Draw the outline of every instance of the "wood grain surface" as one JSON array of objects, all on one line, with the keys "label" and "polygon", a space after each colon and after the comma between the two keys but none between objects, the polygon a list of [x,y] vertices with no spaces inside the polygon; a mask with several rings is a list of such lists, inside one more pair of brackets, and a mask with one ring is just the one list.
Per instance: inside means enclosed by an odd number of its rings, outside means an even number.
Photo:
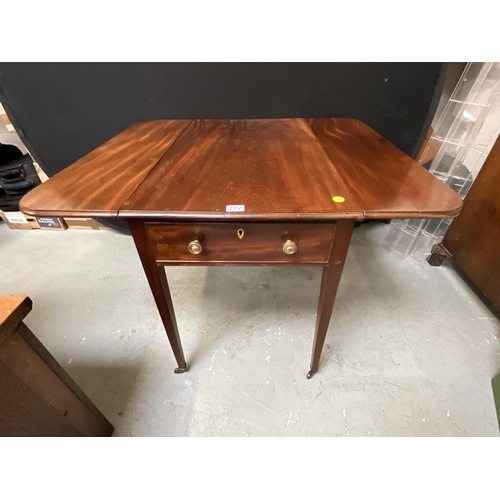
[{"label": "wood grain surface", "polygon": [[2,345],[0,349],[0,360],[10,371],[16,377],[59,414],[60,417],[64,418],[78,431],[87,436],[108,436],[114,431],[109,422],[105,426],[58,376],[44,360],[30,346],[17,330],[10,334],[8,338]]},{"label": "wood grain surface", "polygon": [[[298,119],[242,120],[149,121],[134,125],[27,194],[21,201],[20,208],[29,215],[81,217],[160,217],[166,219],[293,220],[385,218],[427,218],[453,216],[459,212],[462,202],[458,195],[364,123],[350,119]],[[226,205],[244,205],[245,212],[229,212]]]},{"label": "wood grain surface", "polygon": [[62,368],[23,322],[24,318],[32,308],[32,300],[27,296],[1,296],[0,304],[0,436],[110,436],[113,432],[113,427],[104,416]]},{"label": "wood grain surface", "polygon": [[[252,264],[293,265],[318,265],[327,263],[335,231],[336,224],[328,223],[215,223],[186,223],[182,224],[170,223],[146,223],[146,232],[154,249],[156,261],[166,265],[179,264],[183,265],[197,263],[208,265],[234,263],[238,265]],[[188,244],[194,240],[199,241],[203,249],[199,255],[188,252]],[[297,252],[293,254],[284,254],[283,245],[288,239],[297,245]],[[240,239],[237,233],[241,228],[243,235]]]},{"label": "wood grain surface", "polygon": [[376,132],[359,120],[319,118],[308,120],[309,125],[333,164],[344,180],[356,199],[366,218],[372,219],[383,218],[435,218],[457,215],[462,205],[460,196]]},{"label": "wood grain surface", "polygon": [[184,130],[190,122],[183,120],[157,120],[137,123],[108,141],[27,194],[21,201],[20,208],[25,214],[39,216],[69,216],[73,217],[108,216],[116,216],[121,206]]},{"label": "wood grain surface", "polygon": [[[223,219],[313,219],[362,218],[362,213],[353,196],[333,166],[303,119],[274,119],[270,120],[199,120],[192,122],[179,139],[121,208],[119,216],[128,217],[198,218]],[[246,211],[231,213],[226,210],[226,205],[244,205]],[[336,195],[346,201],[336,202],[331,199]]]},{"label": "wood grain surface", "polygon": [[21,380],[13,374],[4,363],[0,360],[0,437],[80,437],[84,434],[74,427],[65,417],[60,415],[50,404],[45,401]]},{"label": "wood grain surface", "polygon": [[144,221],[137,219],[131,219],[128,222],[146,276],[169,340],[170,344],[178,365],[177,371],[181,372],[186,370],[186,363],[181,343],[174,310],[173,303],[164,267],[158,267],[155,259],[153,247],[146,233]]},{"label": "wood grain surface", "polygon": [[19,296],[12,295],[8,296],[0,296],[0,346],[8,333],[9,335],[23,320],[32,308],[32,302],[30,298],[26,296]]},{"label": "wood grain surface", "polygon": [[493,147],[465,199],[463,211],[452,224],[443,241],[445,248],[451,253],[456,264],[474,283],[496,307],[500,309],[500,136]]},{"label": "wood grain surface", "polygon": [[329,258],[328,265],[323,268],[315,330],[310,368],[311,369],[310,375],[318,370],[321,354],[327,333],[333,308],[345,261],[354,227],[354,221],[347,220],[339,221]]},{"label": "wood grain surface", "polygon": [[77,398],[84,404],[87,410],[95,417],[98,422],[90,435],[97,436],[111,436],[114,430],[113,426],[110,423],[97,407],[69,375],[61,366],[40,341],[26,325],[25,323],[20,323],[17,328],[16,331],[29,346],[38,357],[43,360],[50,369],[73,394]]}]

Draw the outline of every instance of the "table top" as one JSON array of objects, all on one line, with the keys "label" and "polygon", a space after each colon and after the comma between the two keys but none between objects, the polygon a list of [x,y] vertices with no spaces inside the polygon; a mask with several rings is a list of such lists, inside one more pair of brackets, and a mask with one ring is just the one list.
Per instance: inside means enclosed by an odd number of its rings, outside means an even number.
[{"label": "table top", "polygon": [[8,296],[0,296],[0,345],[5,339],[7,334],[11,333],[21,322],[32,309],[32,302],[30,298],[25,296],[17,296],[12,295]]},{"label": "table top", "polygon": [[42,216],[157,218],[173,220],[191,219],[226,220],[318,220],[378,218],[431,218],[457,215],[462,205],[462,199],[451,189],[365,124],[356,119],[315,119],[217,120],[164,120],[141,122],[130,127],[30,192],[21,200],[20,209],[29,215]]}]

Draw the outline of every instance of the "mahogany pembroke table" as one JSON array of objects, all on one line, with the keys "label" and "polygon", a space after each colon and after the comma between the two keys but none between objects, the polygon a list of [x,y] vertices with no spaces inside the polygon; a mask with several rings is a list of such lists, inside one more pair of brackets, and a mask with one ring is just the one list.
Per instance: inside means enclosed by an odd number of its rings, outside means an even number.
[{"label": "mahogany pembroke table", "polygon": [[181,344],[164,266],[200,265],[205,266],[319,266],[323,269],[309,378],[317,371],[341,275],[355,222],[366,219],[451,217],[459,213],[463,201],[456,193],[368,126],[355,119],[315,119],[217,120],[161,120],[136,123],[27,194],[21,201],[20,210],[32,216],[91,217],[119,217],[127,220],[145,272],[178,365],[176,373],[186,372],[186,363]]}]

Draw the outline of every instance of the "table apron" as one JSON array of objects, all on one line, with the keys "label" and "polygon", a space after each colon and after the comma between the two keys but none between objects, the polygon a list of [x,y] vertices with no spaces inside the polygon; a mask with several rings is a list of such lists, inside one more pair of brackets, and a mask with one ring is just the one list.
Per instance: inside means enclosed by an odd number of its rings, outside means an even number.
[{"label": "table apron", "polygon": [[215,223],[175,223],[145,222],[145,232],[149,240],[157,266],[176,265],[231,266],[325,266],[328,262],[337,226],[336,222],[322,223],[305,223],[261,222],[257,223],[239,222]]}]

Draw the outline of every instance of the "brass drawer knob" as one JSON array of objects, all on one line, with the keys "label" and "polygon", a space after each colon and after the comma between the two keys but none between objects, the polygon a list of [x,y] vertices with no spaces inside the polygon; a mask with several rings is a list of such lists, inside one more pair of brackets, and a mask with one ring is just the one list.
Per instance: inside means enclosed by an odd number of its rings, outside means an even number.
[{"label": "brass drawer knob", "polygon": [[283,252],[286,254],[291,255],[296,253],[298,248],[297,247],[296,243],[290,240],[288,240],[284,243],[283,248]]},{"label": "brass drawer knob", "polygon": [[202,251],[202,247],[199,241],[197,240],[192,240],[188,245],[188,249],[190,253],[197,255],[201,253]]}]

